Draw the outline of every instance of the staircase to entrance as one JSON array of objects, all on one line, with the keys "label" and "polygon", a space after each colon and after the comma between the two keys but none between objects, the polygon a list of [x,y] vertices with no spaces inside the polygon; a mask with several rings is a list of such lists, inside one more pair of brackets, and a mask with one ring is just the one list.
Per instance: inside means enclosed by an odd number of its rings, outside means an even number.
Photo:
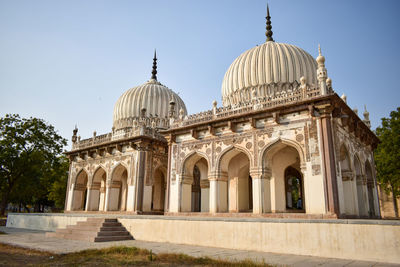
[{"label": "staircase to entrance", "polygon": [[87,221],[77,222],[77,225],[68,225],[66,228],[58,229],[54,232],[47,232],[45,236],[50,237],[63,238],[66,239],[79,240],[93,242],[122,241],[120,240],[133,240],[132,236],[120,222],[118,222],[118,219],[110,218],[88,218]]}]

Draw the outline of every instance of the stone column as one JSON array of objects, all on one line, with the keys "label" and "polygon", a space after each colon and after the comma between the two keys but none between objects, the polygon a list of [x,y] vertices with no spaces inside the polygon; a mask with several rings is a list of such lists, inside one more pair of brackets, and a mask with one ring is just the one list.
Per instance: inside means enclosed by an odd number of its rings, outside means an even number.
[{"label": "stone column", "polygon": [[264,212],[264,201],[265,181],[264,176],[260,170],[253,170],[250,174],[250,175],[252,179],[252,189],[253,209],[253,213],[256,214],[260,214]]},{"label": "stone column", "polygon": [[209,180],[210,185],[209,192],[209,212],[212,213],[217,213],[218,209],[217,201],[218,197],[218,186],[217,177],[209,176],[208,180]]},{"label": "stone column", "polygon": [[147,143],[141,142],[137,142],[136,145],[138,152],[138,160],[136,176],[136,189],[135,187],[136,192],[135,197],[136,197],[135,204],[135,211],[139,213],[143,212],[143,204],[144,188],[146,172],[146,165],[147,151],[146,153],[147,147]]},{"label": "stone column", "polygon": [[69,211],[70,209],[70,202],[71,204],[70,197],[70,192],[72,176],[72,161],[70,156],[69,158],[69,163],[68,180],[67,184],[66,197],[64,206],[64,210]]},{"label": "stone column", "polygon": [[[258,172],[258,174],[253,174],[251,175],[253,179],[253,213],[255,213],[259,214],[264,213],[271,212],[271,194],[270,181],[272,176],[272,172],[270,169],[266,169],[261,172],[263,173]],[[255,193],[255,188],[259,188],[257,190]],[[257,201],[258,203],[255,202]]]},{"label": "stone column", "polygon": [[68,193],[68,194],[67,211],[71,211],[73,210],[74,196],[75,189],[75,185],[73,182],[67,191]]},{"label": "stone column", "polygon": [[172,150],[172,146],[174,142],[174,137],[171,135],[170,135],[166,137],[168,144],[168,156],[167,175],[166,192],[164,208],[164,212],[169,212],[170,208],[169,206],[170,200],[170,195],[171,187],[170,183],[171,179],[171,172],[172,166],[171,166]]},{"label": "stone column", "polygon": [[87,186],[86,203],[85,208],[84,206],[85,211],[90,211],[91,209],[91,199],[92,191],[91,187],[92,187],[89,183]]},{"label": "stone column", "polygon": [[200,180],[201,196],[200,212],[209,212],[209,211],[210,203],[209,205],[210,197],[209,189],[210,185],[209,180],[202,179],[204,180]]},{"label": "stone column", "polygon": [[319,107],[320,117],[319,116],[321,128],[320,135],[320,141],[322,154],[322,158],[324,167],[324,175],[327,197],[326,195],[328,205],[327,209],[328,213],[333,214],[339,216],[338,190],[337,185],[336,169],[334,153],[334,146],[332,133],[332,129],[331,114],[333,109],[331,105],[327,105]]},{"label": "stone column", "polygon": [[186,175],[181,175],[179,180],[180,192],[180,202],[179,204],[180,208],[180,212],[191,212],[192,189],[193,177]]},{"label": "stone column", "polygon": [[227,185],[228,177],[227,173],[221,172],[223,173],[217,174],[219,173],[211,173],[208,178],[210,184],[209,195],[210,193],[209,204],[210,206],[209,211],[210,213],[227,212],[228,210],[228,190]]},{"label": "stone column", "polygon": [[106,183],[105,201],[104,207],[104,211],[109,211],[110,202],[111,192],[112,187],[111,180],[107,180]]}]

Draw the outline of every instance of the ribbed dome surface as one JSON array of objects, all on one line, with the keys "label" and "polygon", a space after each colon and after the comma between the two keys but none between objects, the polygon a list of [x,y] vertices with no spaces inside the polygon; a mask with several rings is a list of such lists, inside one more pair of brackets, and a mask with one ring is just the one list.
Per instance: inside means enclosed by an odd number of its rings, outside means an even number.
[{"label": "ribbed dome surface", "polygon": [[[316,72],[317,64],[314,58],[302,49],[293,45],[269,41],[265,43],[248,50],[241,54],[231,65],[225,74],[222,86],[223,105],[237,104],[243,101],[247,101],[251,90],[256,89],[258,97],[270,96],[282,89],[282,84],[293,84],[295,81],[300,84],[300,79],[303,75],[309,84],[317,84]],[[277,88],[275,84],[281,85]]]},{"label": "ribbed dome surface", "polygon": [[124,124],[122,122],[134,119],[140,117],[140,111],[144,108],[146,108],[146,117],[154,117],[157,115],[158,118],[168,118],[169,104],[170,100],[173,99],[175,103],[175,112],[177,115],[182,108],[185,116],[187,113],[186,106],[180,97],[170,89],[158,82],[157,80],[152,79],[142,85],[130,89],[121,96],[115,104],[113,118],[113,124],[115,128],[119,128]]}]

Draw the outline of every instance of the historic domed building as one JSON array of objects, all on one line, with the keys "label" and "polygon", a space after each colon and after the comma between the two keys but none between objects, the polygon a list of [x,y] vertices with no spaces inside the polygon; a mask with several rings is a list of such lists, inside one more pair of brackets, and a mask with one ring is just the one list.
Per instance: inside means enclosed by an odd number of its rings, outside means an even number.
[{"label": "historic domed building", "polygon": [[71,160],[66,205],[66,211],[113,211],[137,213],[196,214],[221,214],[281,217],[333,218],[344,217],[380,217],[373,158],[373,151],[379,140],[369,128],[368,112],[364,113],[364,121],[334,92],[320,48],[316,59],[302,49],[293,45],[275,42],[272,37],[270,17],[268,11],[266,42],[242,53],[227,70],[222,83],[222,108],[214,101],[212,109],[195,114],[187,115],[185,104],[179,96],[157,80],[156,55],[154,59],[151,79],[142,85],[129,89],[115,103],[112,132],[82,140],[77,135],[77,129],[74,130],[72,150],[68,154]]}]

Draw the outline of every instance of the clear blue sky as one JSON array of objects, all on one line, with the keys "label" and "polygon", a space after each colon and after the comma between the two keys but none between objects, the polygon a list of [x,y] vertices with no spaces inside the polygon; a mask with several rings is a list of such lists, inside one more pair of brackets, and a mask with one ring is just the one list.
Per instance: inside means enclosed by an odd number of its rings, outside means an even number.
[{"label": "clear blue sky", "polygon": [[[158,55],[158,77],[161,82],[180,94],[191,114],[211,108],[214,98],[221,104],[221,84],[225,72],[236,57],[246,50],[265,41],[266,0],[209,0],[205,1],[169,0],[126,1],[76,0],[62,1],[0,0],[0,116],[11,113],[42,118],[54,125],[61,135],[69,139],[76,123],[82,138],[90,137],[95,129],[98,134],[109,132],[112,126],[113,107],[119,96],[129,88],[142,84],[150,78],[153,52],[156,47]],[[334,90],[341,96],[344,92],[348,97],[348,104],[353,108],[358,107],[360,116],[366,103],[374,129],[380,124],[380,118],[389,116],[390,111],[400,106],[400,41],[400,0],[373,1],[269,0],[275,41],[297,45],[316,57],[319,42],[325,57],[328,76],[332,77]]]}]

